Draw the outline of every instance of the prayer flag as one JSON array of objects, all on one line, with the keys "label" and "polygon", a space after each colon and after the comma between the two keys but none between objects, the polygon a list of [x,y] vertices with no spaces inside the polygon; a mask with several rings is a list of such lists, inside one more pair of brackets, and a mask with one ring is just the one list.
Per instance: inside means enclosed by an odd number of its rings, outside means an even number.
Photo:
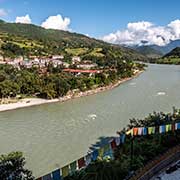
[{"label": "prayer flag", "polygon": [[51,174],[46,174],[48,175],[43,176],[43,180],[52,180]]},{"label": "prayer flag", "polygon": [[99,157],[103,158],[104,152],[104,147],[100,147],[98,150],[98,153]]},{"label": "prayer flag", "polygon": [[60,169],[59,169],[57,170],[56,170],[52,172],[52,176],[53,178],[51,179],[56,180],[61,180]]},{"label": "prayer flag", "polygon": [[93,161],[97,160],[98,154],[98,150],[96,148],[92,153],[92,159]]},{"label": "prayer flag", "polygon": [[124,144],[126,135],[125,134],[121,134],[120,136],[120,140],[122,144]]},{"label": "prayer flag", "polygon": [[75,161],[71,163],[70,166],[70,173],[73,174],[77,169],[77,161]]},{"label": "prayer flag", "polygon": [[144,128],[140,127],[138,129],[138,135],[142,135],[143,133],[143,129]]},{"label": "prayer flag", "polygon": [[133,135],[136,136],[138,135],[138,128],[133,128]]},{"label": "prayer flag", "polygon": [[87,154],[85,158],[85,163],[87,167],[90,163],[91,163],[92,159],[91,160],[92,154]]},{"label": "prayer flag", "polygon": [[85,163],[84,157],[80,158],[78,161],[78,165],[79,169],[80,169],[86,166]]},{"label": "prayer flag", "polygon": [[67,165],[68,166],[64,166],[62,169],[62,177],[67,177],[69,174],[69,166]]},{"label": "prayer flag", "polygon": [[147,128],[145,127],[143,127],[143,135],[147,135]]},{"label": "prayer flag", "polygon": [[116,145],[117,146],[121,145],[120,144],[120,137],[115,137]]},{"label": "prayer flag", "polygon": [[111,144],[111,147],[113,151],[116,147],[116,143],[114,137],[113,139],[110,144]]}]

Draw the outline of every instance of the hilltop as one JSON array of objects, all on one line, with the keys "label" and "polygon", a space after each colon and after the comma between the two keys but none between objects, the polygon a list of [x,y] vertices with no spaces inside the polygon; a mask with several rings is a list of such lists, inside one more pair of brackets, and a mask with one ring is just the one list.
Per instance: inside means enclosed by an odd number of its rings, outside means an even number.
[{"label": "hilltop", "polygon": [[95,58],[101,60],[102,58],[111,60],[115,58],[137,60],[143,60],[145,57],[139,53],[131,49],[110,44],[103,42],[103,41],[88,37],[84,35],[72,32],[65,31],[59,30],[45,29],[41,27],[31,24],[8,23],[1,20],[0,23],[0,55],[6,57],[27,56],[47,56],[55,54],[61,54],[67,57],[72,56],[80,56],[85,59],[89,59],[91,60]]}]

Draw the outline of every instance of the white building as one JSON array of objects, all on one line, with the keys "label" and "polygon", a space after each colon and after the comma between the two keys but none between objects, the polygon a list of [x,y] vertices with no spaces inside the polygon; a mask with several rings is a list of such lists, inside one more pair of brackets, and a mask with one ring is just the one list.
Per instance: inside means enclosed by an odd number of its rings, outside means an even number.
[{"label": "white building", "polygon": [[75,64],[81,62],[81,61],[80,57],[76,56],[72,57],[72,64]]}]

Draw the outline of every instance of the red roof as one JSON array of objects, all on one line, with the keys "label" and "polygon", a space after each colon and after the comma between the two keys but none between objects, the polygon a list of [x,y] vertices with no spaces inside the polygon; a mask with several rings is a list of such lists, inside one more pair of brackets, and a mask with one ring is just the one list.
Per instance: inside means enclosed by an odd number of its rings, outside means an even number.
[{"label": "red roof", "polygon": [[87,70],[73,69],[65,69],[62,71],[66,72],[77,73],[99,73],[103,70]]}]

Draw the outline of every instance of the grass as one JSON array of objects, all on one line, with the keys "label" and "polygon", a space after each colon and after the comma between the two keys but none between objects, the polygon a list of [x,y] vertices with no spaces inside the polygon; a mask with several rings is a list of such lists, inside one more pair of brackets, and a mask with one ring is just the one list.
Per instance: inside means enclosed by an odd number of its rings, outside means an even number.
[{"label": "grass", "polygon": [[69,54],[73,55],[74,56],[79,56],[83,54],[88,53],[86,52],[90,49],[86,48],[68,48],[64,50]]},{"label": "grass", "polygon": [[100,57],[104,57],[104,55],[105,54],[101,53],[102,52],[102,48],[95,48],[88,54],[91,56]]}]

